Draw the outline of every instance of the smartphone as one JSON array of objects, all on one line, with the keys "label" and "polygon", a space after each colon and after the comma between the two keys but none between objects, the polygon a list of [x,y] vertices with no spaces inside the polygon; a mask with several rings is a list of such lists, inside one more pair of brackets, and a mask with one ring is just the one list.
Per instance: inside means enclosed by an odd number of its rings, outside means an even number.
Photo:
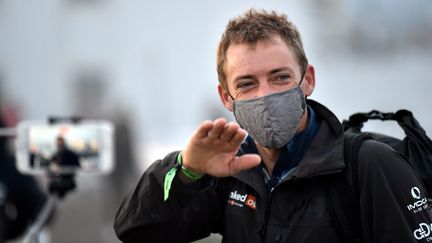
[{"label": "smartphone", "polygon": [[49,172],[61,174],[82,173],[86,173],[107,174],[111,172],[114,166],[114,152],[113,147],[114,131],[114,127],[111,122],[104,120],[81,120],[78,122],[62,122],[50,123],[48,121],[22,121],[17,125],[16,148],[16,161],[18,170],[24,174],[43,174]]}]

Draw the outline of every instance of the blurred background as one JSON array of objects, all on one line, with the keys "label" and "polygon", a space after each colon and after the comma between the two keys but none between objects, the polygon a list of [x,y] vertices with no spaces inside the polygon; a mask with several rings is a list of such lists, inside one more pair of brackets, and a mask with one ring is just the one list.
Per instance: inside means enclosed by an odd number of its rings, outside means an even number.
[{"label": "blurred background", "polygon": [[[217,95],[217,79],[215,58],[217,42],[228,20],[252,7],[278,10],[287,14],[300,29],[309,61],[316,69],[317,86],[311,98],[324,103],[342,120],[355,112],[376,109],[388,112],[403,108],[411,110],[428,133],[432,135],[432,117],[430,108],[432,84],[429,74],[432,61],[432,0],[366,0],[240,1],[211,1],[189,0],[178,1],[100,0],[0,0],[0,107],[5,126],[13,127],[18,120],[43,119],[50,115],[81,115],[87,118],[100,118],[112,120],[116,126],[116,168],[110,176],[83,176],[77,178],[78,188],[59,204],[55,219],[44,234],[44,242],[118,242],[112,228],[114,215],[122,199],[134,186],[143,170],[152,162],[170,151],[182,148],[197,125],[206,119],[214,119],[221,116],[234,120],[222,106]],[[371,123],[366,128],[401,137],[402,132],[395,123]],[[219,242],[217,235],[202,242]]]}]

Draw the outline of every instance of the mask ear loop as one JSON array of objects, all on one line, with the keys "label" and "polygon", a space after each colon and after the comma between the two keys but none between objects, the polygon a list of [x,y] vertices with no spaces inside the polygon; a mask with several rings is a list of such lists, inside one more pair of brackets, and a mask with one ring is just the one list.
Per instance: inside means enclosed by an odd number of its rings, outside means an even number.
[{"label": "mask ear loop", "polygon": [[[303,73],[299,84],[298,85],[299,89],[301,84],[302,83],[306,73],[307,67],[306,67]],[[307,103],[307,97],[302,91],[302,93],[304,97],[305,103]],[[308,109],[306,109],[305,112],[308,112]]]},{"label": "mask ear loop", "polygon": [[236,100],[234,98],[230,93],[227,87],[226,93],[227,91],[228,95],[232,100],[232,101]]},{"label": "mask ear loop", "polygon": [[298,85],[299,87],[303,81],[304,78],[306,73],[307,68],[306,68],[303,73],[301,77],[301,79]]}]

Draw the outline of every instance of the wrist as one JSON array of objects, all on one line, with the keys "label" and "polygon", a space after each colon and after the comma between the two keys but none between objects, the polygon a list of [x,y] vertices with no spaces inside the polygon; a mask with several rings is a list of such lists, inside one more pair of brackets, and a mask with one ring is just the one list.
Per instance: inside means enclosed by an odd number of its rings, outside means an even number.
[{"label": "wrist", "polygon": [[191,181],[195,181],[199,179],[205,175],[203,174],[195,171],[188,166],[183,163],[182,152],[180,152],[177,157],[177,164],[178,164],[180,168],[180,172],[182,176],[190,180]]}]

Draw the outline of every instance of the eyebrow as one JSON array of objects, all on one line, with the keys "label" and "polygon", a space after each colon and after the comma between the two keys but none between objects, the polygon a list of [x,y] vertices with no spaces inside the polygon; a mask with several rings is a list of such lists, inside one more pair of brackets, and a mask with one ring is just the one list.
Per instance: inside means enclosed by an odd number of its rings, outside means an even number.
[{"label": "eyebrow", "polygon": [[241,75],[237,76],[234,80],[234,82],[236,82],[243,79],[253,79],[254,77],[254,75],[251,75],[247,74],[245,75]]},{"label": "eyebrow", "polygon": [[292,73],[294,73],[294,72],[291,68],[285,67],[279,67],[281,68],[276,68],[272,70],[271,70],[269,74],[272,75],[276,73],[278,73],[282,71],[288,71]]}]

